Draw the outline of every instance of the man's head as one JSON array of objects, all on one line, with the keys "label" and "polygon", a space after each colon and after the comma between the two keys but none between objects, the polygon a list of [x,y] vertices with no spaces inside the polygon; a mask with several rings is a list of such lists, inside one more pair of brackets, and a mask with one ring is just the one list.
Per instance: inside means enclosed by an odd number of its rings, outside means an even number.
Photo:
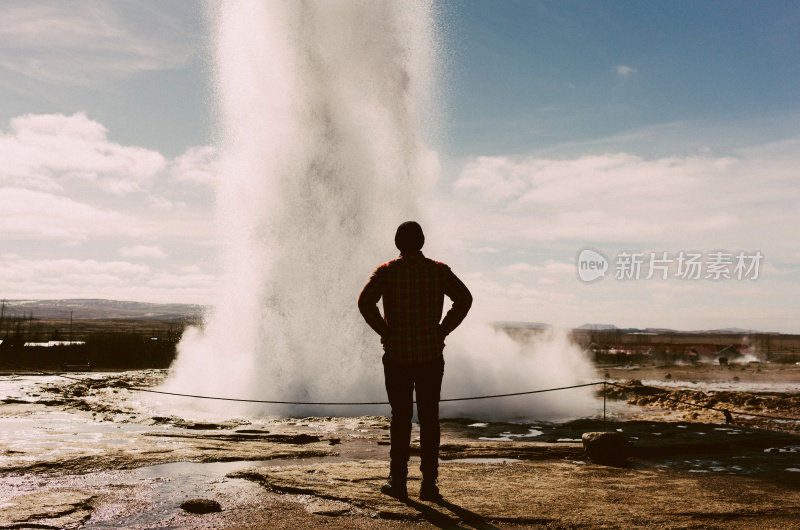
[{"label": "man's head", "polygon": [[408,221],[401,224],[396,231],[395,240],[395,245],[402,252],[411,252],[420,250],[424,244],[424,235],[421,226],[417,223],[413,221]]}]

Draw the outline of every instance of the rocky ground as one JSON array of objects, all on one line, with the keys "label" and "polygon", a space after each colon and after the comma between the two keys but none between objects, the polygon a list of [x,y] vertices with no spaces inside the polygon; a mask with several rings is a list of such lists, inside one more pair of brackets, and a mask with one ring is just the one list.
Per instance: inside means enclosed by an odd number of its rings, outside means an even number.
[{"label": "rocky ground", "polygon": [[800,422],[782,419],[787,418],[800,418],[800,366],[762,363],[744,363],[725,365],[712,364],[607,368],[600,371],[605,378],[616,383],[606,387],[607,397],[614,400],[623,400],[642,409],[631,413],[629,417],[712,422],[726,419],[722,410],[731,411],[731,421],[737,425],[800,432]]},{"label": "rocky ground", "polygon": [[[734,414],[731,425],[720,411],[694,407],[688,403],[753,414],[800,418],[800,391],[780,392],[800,384],[800,366],[743,365],[600,368],[598,376],[621,385],[607,387],[608,415],[557,424],[537,422],[495,423],[461,419],[443,420],[441,483],[444,502],[420,502],[417,495],[419,476],[413,457],[409,500],[402,502],[379,493],[378,488],[388,473],[388,418],[382,417],[201,421],[153,414],[130,404],[127,387],[158,384],[164,373],[144,371],[102,375],[79,381],[0,376],[0,527],[13,528],[541,528],[800,528],[800,422]],[[620,431],[631,443],[631,456],[626,466],[601,466],[584,457],[581,434],[593,431]],[[180,508],[185,501],[199,498],[214,502],[199,505],[215,511],[199,514]]]}]

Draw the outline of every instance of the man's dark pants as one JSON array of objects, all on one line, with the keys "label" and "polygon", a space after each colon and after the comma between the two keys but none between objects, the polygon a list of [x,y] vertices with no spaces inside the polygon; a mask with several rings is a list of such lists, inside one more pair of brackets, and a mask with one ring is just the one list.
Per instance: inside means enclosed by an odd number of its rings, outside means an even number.
[{"label": "man's dark pants", "polygon": [[438,461],[440,438],[439,415],[439,402],[444,366],[444,359],[421,363],[400,363],[387,360],[384,355],[383,361],[386,389],[391,408],[391,424],[390,473],[394,480],[405,481],[407,474],[407,467],[409,456],[409,448],[412,425],[414,390],[416,390],[417,410],[420,429],[421,463],[420,468],[424,481],[434,483],[438,477]]}]

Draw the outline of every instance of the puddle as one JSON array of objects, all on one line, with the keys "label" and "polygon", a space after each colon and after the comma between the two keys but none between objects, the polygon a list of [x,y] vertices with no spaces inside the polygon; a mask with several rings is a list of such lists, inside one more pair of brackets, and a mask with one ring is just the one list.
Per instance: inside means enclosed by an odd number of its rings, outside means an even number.
[{"label": "puddle", "polygon": [[735,456],[735,462],[722,462],[711,459],[668,459],[662,462],[666,467],[693,473],[718,473],[723,474],[760,476],[772,480],[784,481],[795,483],[798,478],[793,474],[800,470],[792,466],[796,461],[796,457],[788,452],[781,453],[773,452],[768,456],[761,453],[751,453]]},{"label": "puddle", "polygon": [[774,452],[783,453],[795,453],[800,452],[800,446],[789,446],[785,447],[768,448],[763,451],[766,453],[770,453]]},{"label": "puddle", "polygon": [[523,438],[530,438],[540,436],[544,434],[544,432],[540,430],[531,428],[527,433],[518,433],[504,432],[500,433],[498,437],[479,437],[478,440],[491,441],[513,441],[514,438],[520,439]]},{"label": "puddle", "polygon": [[263,488],[257,484],[242,479],[226,478],[227,474],[259,466],[274,465],[273,461],[266,460],[204,463],[190,462],[180,462],[148,466],[132,470],[92,474],[84,477],[86,485],[101,488],[119,486],[133,486],[132,495],[136,504],[143,508],[127,514],[103,513],[101,509],[81,528],[117,528],[140,525],[153,525],[184,513],[180,506],[182,502],[194,498],[205,498],[219,500],[225,510],[224,498],[263,495]]},{"label": "puddle", "polygon": [[105,444],[124,445],[134,443],[136,435],[148,431],[146,426],[122,423],[99,422],[67,412],[42,411],[32,413],[22,417],[3,417],[0,423],[0,443],[9,455],[25,453],[36,454],[38,458],[43,459],[71,452],[81,452],[92,453]]}]

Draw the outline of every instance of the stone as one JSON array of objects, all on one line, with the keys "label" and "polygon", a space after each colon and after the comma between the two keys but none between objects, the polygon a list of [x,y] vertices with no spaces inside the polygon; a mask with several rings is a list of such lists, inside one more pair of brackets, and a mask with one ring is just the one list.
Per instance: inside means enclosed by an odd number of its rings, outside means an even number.
[{"label": "stone", "polygon": [[625,465],[627,459],[630,455],[630,445],[626,437],[618,432],[587,432],[582,434],[582,440],[585,454],[595,463],[607,465]]},{"label": "stone", "polygon": [[205,499],[191,499],[183,502],[180,506],[183,510],[191,513],[200,514],[219,512],[222,510],[221,506],[217,501]]},{"label": "stone", "polygon": [[92,503],[94,496],[87,492],[70,489],[54,489],[52,490],[38,491],[3,499],[0,503],[0,528],[56,528],[77,527],[89,519],[92,511]]}]

